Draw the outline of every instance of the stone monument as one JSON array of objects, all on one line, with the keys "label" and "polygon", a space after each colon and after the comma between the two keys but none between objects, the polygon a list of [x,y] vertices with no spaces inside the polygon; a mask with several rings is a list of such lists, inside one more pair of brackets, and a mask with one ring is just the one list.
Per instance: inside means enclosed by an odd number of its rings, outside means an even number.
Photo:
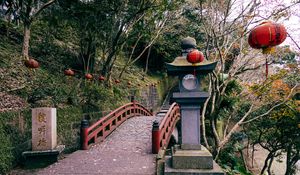
[{"label": "stone monument", "polygon": [[57,132],[56,123],[57,119],[56,114],[56,108],[34,108],[36,109],[32,109],[32,151],[36,151],[49,150],[54,149],[57,145]]},{"label": "stone monument", "polygon": [[57,123],[56,108],[41,107],[43,108],[36,108],[32,109],[32,142],[31,140],[32,150],[30,151],[26,151],[22,153],[24,160],[26,166],[35,167],[43,167],[47,165],[57,161],[59,155],[65,147],[63,145],[57,146]]},{"label": "stone monument", "polygon": [[180,145],[173,147],[172,156],[166,156],[165,173],[166,175],[175,174],[183,174],[216,175],[224,175],[220,167],[214,162],[211,154],[205,147],[201,145],[200,122],[200,108],[209,96],[208,92],[202,91],[200,81],[203,77],[214,70],[217,64],[217,62],[204,61],[200,63],[192,64],[187,61],[186,56],[189,52],[196,48],[196,39],[189,37],[183,39],[181,44],[182,50],[182,56],[178,57],[171,63],[166,64],[168,75],[178,76],[179,80],[179,92],[174,92],[172,98],[180,105],[181,115],[181,136]]}]

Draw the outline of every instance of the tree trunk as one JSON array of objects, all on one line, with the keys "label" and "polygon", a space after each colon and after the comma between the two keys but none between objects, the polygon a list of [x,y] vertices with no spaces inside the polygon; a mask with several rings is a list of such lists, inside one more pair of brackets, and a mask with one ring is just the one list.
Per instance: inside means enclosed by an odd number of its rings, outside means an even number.
[{"label": "tree trunk", "polygon": [[267,171],[269,175],[273,174],[271,173],[271,169],[274,158],[274,156],[272,156],[269,162],[268,168]]},{"label": "tree trunk", "polygon": [[290,146],[288,146],[287,151],[286,155],[287,153],[286,163],[286,170],[285,175],[291,175],[292,171],[291,168],[292,170],[291,161],[290,163],[291,159],[291,153],[292,149],[291,151],[292,147]]},{"label": "tree trunk", "polygon": [[30,33],[30,28],[31,24],[29,23],[25,24],[27,23],[24,23],[24,31],[23,36],[24,34],[23,38],[23,42],[22,53],[23,58],[28,59],[29,59],[29,49]]},{"label": "tree trunk", "polygon": [[269,161],[272,157],[272,152],[269,152],[269,153],[266,159],[265,160],[264,165],[262,169],[260,174],[263,175],[268,166],[268,163]]},{"label": "tree trunk", "polygon": [[96,47],[94,43],[94,41],[92,37],[88,37],[90,38],[84,39],[86,38],[82,39],[87,41],[82,41],[80,45],[81,49],[81,53],[82,61],[83,65],[82,70],[88,73],[92,73],[94,70],[95,59],[96,53]]},{"label": "tree trunk", "polygon": [[252,169],[254,166],[254,160],[255,148],[255,144],[253,144],[252,147],[252,155],[251,156],[252,160],[251,158],[252,162]]},{"label": "tree trunk", "polygon": [[116,52],[114,49],[113,52],[112,50],[110,54],[109,54],[105,63],[103,66],[102,72],[100,73],[104,76],[107,76],[109,70],[112,63],[113,58]]},{"label": "tree trunk", "polygon": [[139,35],[138,38],[135,43],[133,47],[130,55],[128,59],[121,72],[119,76],[119,80],[121,78],[127,67],[130,63],[134,53],[137,45],[140,39],[141,39],[141,35]]},{"label": "tree trunk", "polygon": [[147,74],[148,70],[149,59],[151,52],[151,50],[152,46],[150,46],[148,51],[146,61],[145,70],[145,74]]},{"label": "tree trunk", "polygon": [[[243,165],[248,173],[249,170],[247,165],[247,161],[244,155],[243,150],[242,148],[241,150],[239,150],[243,163]],[[248,158],[248,157],[247,156],[247,158]]]},{"label": "tree trunk", "polygon": [[112,57],[111,62],[109,65],[110,66],[107,66],[105,70],[106,70],[106,74],[102,74],[102,75],[106,75],[107,79],[106,84],[108,87],[111,87],[111,83],[110,79],[111,81],[112,70],[115,62],[117,58],[117,52],[116,54],[115,52],[114,57]]},{"label": "tree trunk", "polygon": [[208,104],[210,100],[212,91],[212,81],[210,78],[209,81],[210,79],[209,84],[209,89],[208,87],[209,91],[208,89],[209,93],[209,97],[206,100],[202,108],[201,115],[202,131],[203,138],[205,145],[207,149],[210,149],[207,139],[206,132],[205,120],[205,116],[207,109]]}]

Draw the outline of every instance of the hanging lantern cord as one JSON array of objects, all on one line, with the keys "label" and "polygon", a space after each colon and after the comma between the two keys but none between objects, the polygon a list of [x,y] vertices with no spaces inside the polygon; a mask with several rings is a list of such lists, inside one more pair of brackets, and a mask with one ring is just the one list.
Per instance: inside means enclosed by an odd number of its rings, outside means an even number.
[{"label": "hanging lantern cord", "polygon": [[266,67],[265,65],[266,71],[266,80],[268,77],[268,55],[266,58]]},{"label": "hanging lantern cord", "polygon": [[194,68],[193,75],[196,76],[196,70],[195,65],[197,65],[193,63],[192,66],[193,64]]}]

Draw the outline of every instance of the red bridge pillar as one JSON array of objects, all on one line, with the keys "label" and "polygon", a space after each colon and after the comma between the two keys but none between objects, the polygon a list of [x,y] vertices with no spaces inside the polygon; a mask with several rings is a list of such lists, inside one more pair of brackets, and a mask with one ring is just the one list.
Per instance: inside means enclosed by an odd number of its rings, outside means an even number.
[{"label": "red bridge pillar", "polygon": [[88,129],[89,125],[88,120],[84,119],[81,122],[81,149],[83,150],[87,150],[88,148]]},{"label": "red bridge pillar", "polygon": [[153,154],[157,154],[160,148],[160,137],[159,122],[155,120],[153,123],[152,128],[152,152]]}]

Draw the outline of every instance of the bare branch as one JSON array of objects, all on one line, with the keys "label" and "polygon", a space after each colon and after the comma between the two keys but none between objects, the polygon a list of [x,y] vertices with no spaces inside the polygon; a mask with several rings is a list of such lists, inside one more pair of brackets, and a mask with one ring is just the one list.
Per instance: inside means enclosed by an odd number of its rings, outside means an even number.
[{"label": "bare branch", "polygon": [[224,138],[220,144],[219,147],[219,149],[222,149],[224,145],[228,142],[231,137],[233,133],[235,133],[240,126],[242,123],[243,125],[243,122],[250,114],[251,113],[254,106],[254,104],[252,104],[247,112],[233,127],[230,131]]},{"label": "bare branch", "polygon": [[291,37],[291,36],[288,32],[287,34],[289,37],[299,50],[300,50],[300,48],[299,44],[295,41],[293,37]]},{"label": "bare branch", "polygon": [[56,0],[49,0],[49,1],[42,5],[31,17],[31,19],[33,19],[37,16],[38,16],[40,12],[47,8],[49,6],[56,2]]}]

